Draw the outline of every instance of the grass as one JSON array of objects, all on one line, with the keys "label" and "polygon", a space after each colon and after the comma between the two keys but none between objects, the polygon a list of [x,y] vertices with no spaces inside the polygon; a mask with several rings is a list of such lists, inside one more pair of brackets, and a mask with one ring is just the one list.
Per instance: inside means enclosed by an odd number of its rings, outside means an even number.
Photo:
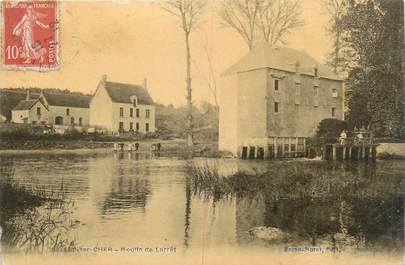
[{"label": "grass", "polygon": [[0,161],[0,206],[1,216],[0,223],[3,228],[4,233],[2,237],[2,242],[7,248],[16,249],[28,252],[58,251],[70,246],[74,246],[75,242],[74,237],[70,234],[78,222],[72,219],[72,209],[74,206],[73,202],[65,199],[63,189],[49,192],[39,189],[28,189],[15,181],[13,177],[14,173],[13,164],[12,160],[2,158]]}]

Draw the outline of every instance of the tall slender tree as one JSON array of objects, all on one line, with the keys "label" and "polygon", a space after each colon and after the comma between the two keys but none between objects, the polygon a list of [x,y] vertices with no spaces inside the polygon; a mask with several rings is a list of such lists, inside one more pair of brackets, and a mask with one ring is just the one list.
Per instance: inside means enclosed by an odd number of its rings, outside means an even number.
[{"label": "tall slender tree", "polygon": [[328,64],[333,67],[336,74],[344,72],[344,62],[342,57],[342,53],[344,48],[342,37],[343,31],[343,25],[342,20],[344,13],[346,9],[346,4],[347,0],[323,0],[323,5],[326,12],[329,17],[329,24],[327,29],[328,34],[332,37],[333,41],[333,48],[331,52],[328,57]]},{"label": "tall slender tree", "polygon": [[185,39],[186,57],[186,84],[188,113],[187,118],[187,143],[190,148],[193,144],[193,121],[192,108],[193,110],[192,101],[192,86],[191,63],[191,57],[190,36],[193,31],[196,30],[201,20],[201,16],[205,5],[205,0],[170,0],[162,3],[161,7],[169,13],[175,16],[179,19],[179,24],[184,34]]}]

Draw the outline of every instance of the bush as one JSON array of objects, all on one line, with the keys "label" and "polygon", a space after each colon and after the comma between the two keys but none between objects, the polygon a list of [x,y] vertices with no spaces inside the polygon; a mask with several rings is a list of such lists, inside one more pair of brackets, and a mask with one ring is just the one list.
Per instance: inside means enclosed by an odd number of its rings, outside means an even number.
[{"label": "bush", "polygon": [[340,135],[343,130],[348,130],[348,126],[347,122],[341,120],[333,119],[324,119],[319,123],[315,136],[310,139],[309,140],[309,146],[316,147],[320,147],[326,144],[330,144],[337,143]]}]

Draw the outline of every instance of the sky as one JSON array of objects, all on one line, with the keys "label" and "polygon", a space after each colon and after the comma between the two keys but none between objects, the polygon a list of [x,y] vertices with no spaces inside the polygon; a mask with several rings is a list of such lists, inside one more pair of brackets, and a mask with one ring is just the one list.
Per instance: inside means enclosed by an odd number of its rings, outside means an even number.
[{"label": "sky", "polygon": [[[137,84],[142,84],[144,79],[147,78],[149,93],[157,103],[180,105],[185,104],[185,51],[184,36],[177,19],[165,11],[154,1],[127,0],[123,1],[61,1],[59,6],[60,18],[60,53],[61,65],[59,70],[50,72],[17,71],[0,69],[0,87],[50,87],[90,93],[94,92],[101,78],[104,73],[109,81]],[[221,0],[207,0],[207,5],[199,29],[191,34],[193,100],[197,104],[203,101],[214,102],[214,93],[208,86],[209,72],[213,72],[213,78],[219,86],[220,74],[248,52],[247,46],[236,32],[223,26],[217,13]],[[289,47],[307,52],[322,63],[331,46],[331,41],[326,32],[328,17],[323,13],[321,0],[301,0],[305,25],[295,31],[287,38]]]}]

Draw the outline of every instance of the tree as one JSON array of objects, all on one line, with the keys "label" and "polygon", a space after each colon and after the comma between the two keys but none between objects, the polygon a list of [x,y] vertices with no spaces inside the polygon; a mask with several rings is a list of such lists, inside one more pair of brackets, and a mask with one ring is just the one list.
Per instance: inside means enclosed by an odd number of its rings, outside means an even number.
[{"label": "tree", "polygon": [[349,109],[347,117],[352,126],[370,126],[376,136],[405,137],[404,124],[404,102],[403,87],[404,83],[401,63],[401,55],[404,50],[403,21],[403,8],[401,0],[370,0],[364,1],[346,0],[345,11],[342,17],[342,40],[347,48],[342,52],[348,71],[348,79],[346,83],[347,92],[346,96]]},{"label": "tree", "polygon": [[333,50],[329,55],[328,64],[333,67],[335,73],[339,73],[343,72],[343,62],[341,54],[344,48],[342,39],[343,27],[342,18],[344,14],[347,0],[323,0],[323,4],[326,12],[329,17],[329,25],[326,31],[332,36],[333,40]]},{"label": "tree", "polygon": [[301,11],[301,6],[297,0],[227,0],[223,2],[220,14],[224,25],[233,29],[241,36],[251,50],[256,41],[261,40],[273,45],[280,43],[284,44],[285,40],[284,37],[290,33],[292,29],[296,28],[303,25],[303,22],[300,17]]},{"label": "tree", "polygon": [[197,28],[200,21],[203,9],[205,5],[204,0],[172,0],[166,2],[162,4],[162,8],[171,14],[179,18],[180,24],[179,24],[184,33],[185,40],[186,54],[186,79],[187,101],[188,110],[187,121],[187,143],[190,148],[193,144],[193,135],[192,94],[191,62],[190,36],[193,31]]},{"label": "tree", "polygon": [[251,51],[252,50],[255,39],[257,19],[262,1],[263,0],[225,0],[222,5],[220,13],[222,20],[224,25],[232,28],[237,31],[246,43]]},{"label": "tree", "polygon": [[287,35],[291,32],[291,30],[301,26],[304,24],[303,20],[300,18],[301,14],[301,7],[299,1],[289,0],[268,0],[263,2],[259,13],[257,25],[262,35],[264,40],[268,43],[274,45],[278,43],[285,44],[286,42],[284,38]]}]

